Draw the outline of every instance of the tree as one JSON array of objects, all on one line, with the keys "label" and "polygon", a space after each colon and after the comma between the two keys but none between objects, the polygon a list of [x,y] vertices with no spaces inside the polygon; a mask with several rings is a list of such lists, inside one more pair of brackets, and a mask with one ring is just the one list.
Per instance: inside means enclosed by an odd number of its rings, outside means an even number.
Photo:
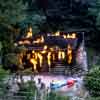
[{"label": "tree", "polygon": [[97,26],[96,27],[100,28],[100,0],[96,0],[96,1],[92,3],[90,7],[88,8],[89,14],[94,16],[96,19],[96,23],[93,23]]},{"label": "tree", "polygon": [[[25,11],[27,8],[27,4],[23,4],[23,1],[21,0],[1,0],[0,3],[0,39],[2,46],[2,51],[1,49],[2,56],[4,56],[8,53],[14,52],[14,47],[15,49],[14,45],[14,41],[16,34],[19,35],[16,33],[20,33],[20,32],[19,28],[17,24],[18,23],[25,19],[26,17]],[[12,59],[11,57],[10,59]]]},{"label": "tree", "polygon": [[91,68],[89,72],[86,76],[84,80],[86,88],[87,88],[92,96],[96,97],[100,96],[100,76],[99,78],[100,74],[100,65],[96,66],[93,66],[95,67]]},{"label": "tree", "polygon": [[1,25],[0,29],[0,33],[1,31],[0,36],[0,41],[1,41],[3,45],[3,49],[5,47],[5,43],[8,48],[7,44],[11,43],[10,44],[13,45],[11,44],[13,42],[14,34],[15,33],[19,30],[15,30],[17,29],[19,29],[15,27],[17,23],[25,19],[26,17],[25,10],[27,9],[27,5],[26,4],[24,5],[22,1],[23,0],[18,1],[20,0],[6,0],[8,1],[4,0],[1,0],[0,3],[0,27]]},{"label": "tree", "polygon": [[21,47],[16,47],[14,51],[16,52],[8,53],[7,54],[3,56],[3,61],[2,59],[3,63],[3,68],[7,70],[10,70],[10,72],[18,72],[23,70],[24,68],[21,60],[23,59],[21,58],[24,53],[26,52],[26,48],[23,46],[19,46]]},{"label": "tree", "polygon": [[42,25],[45,23],[46,19],[46,17],[44,13],[39,9],[35,0],[31,0],[27,1],[28,3],[28,9],[26,11],[27,15],[25,20],[20,23],[20,27],[21,25],[22,29],[26,29],[30,24],[33,30],[33,33],[37,33],[41,31],[42,30],[40,30]]},{"label": "tree", "polygon": [[39,32],[42,30],[40,30],[43,24],[44,23],[45,23],[46,18],[44,14],[35,10],[31,11],[30,10],[26,18],[28,19],[25,19],[22,23],[21,21],[20,27],[21,25],[22,29],[27,29],[30,24],[33,30],[33,32],[34,34]]},{"label": "tree", "polygon": [[9,28],[11,28],[11,25],[13,25],[23,20],[24,20],[26,15],[25,16],[25,11],[27,7],[27,5],[24,5],[22,1],[23,0],[18,1],[20,0],[6,0],[8,1],[4,0],[1,0],[0,3],[0,24],[1,24]]},{"label": "tree", "polygon": [[[100,34],[99,33],[100,33],[100,0],[94,0],[94,2],[92,1],[90,3],[89,7],[88,7],[88,15],[91,16],[94,18],[92,20],[93,25],[92,25],[93,27],[92,27],[92,30],[90,31],[90,34],[88,34],[89,40],[88,42],[89,43],[88,45],[93,48],[95,48],[97,50],[100,45],[99,42],[100,42],[99,36],[100,37]],[[91,34],[91,35],[90,35]]]}]

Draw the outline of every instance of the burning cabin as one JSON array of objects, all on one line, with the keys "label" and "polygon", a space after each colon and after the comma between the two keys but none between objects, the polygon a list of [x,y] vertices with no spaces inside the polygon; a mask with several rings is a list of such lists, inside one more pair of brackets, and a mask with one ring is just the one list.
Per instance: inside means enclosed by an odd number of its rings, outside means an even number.
[{"label": "burning cabin", "polygon": [[[82,34],[80,34],[77,32],[62,32],[58,31],[54,33],[42,33],[34,34],[33,36],[32,28],[30,27],[28,31],[28,33],[27,31],[24,37],[18,38],[15,44],[20,47],[21,46],[25,46],[27,49],[25,53],[20,55],[20,61],[23,65],[25,70],[26,69],[31,68],[32,71],[35,72],[49,72],[66,73],[64,72],[68,69],[66,68],[71,68],[77,64],[77,65],[81,65],[85,63],[83,62],[84,56],[84,49],[82,44],[83,44],[82,38]],[[86,67],[81,69],[86,70],[87,70],[87,64]]]}]

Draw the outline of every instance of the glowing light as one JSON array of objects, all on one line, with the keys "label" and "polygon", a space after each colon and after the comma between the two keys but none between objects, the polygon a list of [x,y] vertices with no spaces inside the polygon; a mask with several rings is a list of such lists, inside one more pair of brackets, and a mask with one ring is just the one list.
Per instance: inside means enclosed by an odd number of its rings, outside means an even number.
[{"label": "glowing light", "polygon": [[44,49],[45,51],[48,47],[46,44],[44,47]]},{"label": "glowing light", "polygon": [[75,37],[76,39],[76,34],[74,32],[72,35],[73,40]]},{"label": "glowing light", "polygon": [[67,34],[67,38],[75,39],[76,38],[76,34],[74,32],[73,34],[69,35],[71,34]]},{"label": "glowing light", "polygon": [[62,58],[62,54],[60,50],[58,53],[58,59],[60,60]]},{"label": "glowing light", "polygon": [[42,54],[44,54],[48,51],[46,51],[48,47],[46,44],[43,49],[45,50],[41,51]]},{"label": "glowing light", "polygon": [[63,35],[63,38],[66,39],[68,37],[65,35]]},{"label": "glowing light", "polygon": [[65,59],[65,52],[60,53],[62,54],[62,59]]},{"label": "glowing light", "polygon": [[58,54],[58,59],[60,60],[65,58],[65,53],[63,51],[59,51]]},{"label": "glowing light", "polygon": [[41,38],[37,38],[34,42],[33,40],[33,43],[44,43],[44,37],[42,35]]},{"label": "glowing light", "polygon": [[46,50],[41,51],[42,54],[45,54],[46,52]]},{"label": "glowing light", "polygon": [[45,37],[41,36],[41,43],[44,43],[44,38]]},{"label": "glowing light", "polygon": [[47,34],[47,36],[51,36],[51,34]]},{"label": "glowing light", "polygon": [[43,56],[42,55],[38,53],[39,60],[40,66],[41,68],[43,61]]},{"label": "glowing light", "polygon": [[49,52],[47,56],[49,68],[51,65],[51,52]]},{"label": "glowing light", "polygon": [[33,55],[35,52],[33,49],[32,51]]},{"label": "glowing light", "polygon": [[23,41],[22,41],[17,42],[21,45],[22,43],[23,45]]},{"label": "glowing light", "polygon": [[32,28],[30,26],[29,31],[27,34],[26,38],[31,38],[32,36]]},{"label": "glowing light", "polygon": [[72,61],[72,49],[70,45],[68,45],[67,50],[68,62],[69,65]]},{"label": "glowing light", "polygon": [[58,30],[55,34],[55,36],[60,36],[60,32]]},{"label": "glowing light", "polygon": [[30,61],[33,65],[33,68],[36,72],[37,70],[37,60],[35,58],[31,58]]},{"label": "glowing light", "polygon": [[30,44],[30,41],[29,40],[25,40],[24,42],[23,40],[23,44]]},{"label": "glowing light", "polygon": [[67,38],[70,38],[70,36],[71,35],[67,34]]},{"label": "glowing light", "polygon": [[52,51],[54,51],[54,49],[52,48],[49,49]]}]

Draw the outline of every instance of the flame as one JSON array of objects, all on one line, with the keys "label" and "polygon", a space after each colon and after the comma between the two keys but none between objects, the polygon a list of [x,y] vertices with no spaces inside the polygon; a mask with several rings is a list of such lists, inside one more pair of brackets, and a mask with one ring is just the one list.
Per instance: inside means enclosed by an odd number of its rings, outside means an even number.
[{"label": "flame", "polygon": [[47,56],[49,68],[51,65],[51,52],[49,52]]},{"label": "flame", "polygon": [[[71,34],[67,34],[67,38],[71,38],[74,39],[76,38],[76,34],[74,32],[73,34],[69,35]],[[64,37],[64,36],[63,35],[63,37]]]},{"label": "flame", "polygon": [[45,54],[46,52],[46,50],[41,51],[42,54]]},{"label": "flame", "polygon": [[44,43],[44,38],[45,37],[41,36],[41,43]]},{"label": "flame", "polygon": [[30,26],[29,31],[27,34],[26,38],[31,38],[32,36],[32,28]]},{"label": "flame", "polygon": [[65,59],[65,52],[62,52],[62,59]]},{"label": "flame", "polygon": [[58,30],[55,34],[55,36],[60,36],[60,32]]},{"label": "flame", "polygon": [[20,44],[20,45],[25,43],[22,42],[24,41],[19,41],[18,44]]},{"label": "flame", "polygon": [[76,38],[76,34],[74,32],[72,35],[73,40],[74,39]]},{"label": "flame", "polygon": [[25,40],[24,42],[23,40],[23,44],[30,44],[30,41],[29,40]]},{"label": "flame", "polygon": [[59,51],[58,53],[58,57],[59,61],[60,59],[64,59],[65,57],[65,53],[63,51]]},{"label": "flame", "polygon": [[38,53],[39,54],[37,54],[39,58],[40,66],[41,68],[43,61],[43,56],[42,55]]},{"label": "flame", "polygon": [[44,37],[42,35],[40,38],[36,38],[38,39],[32,42],[34,43],[44,43]]},{"label": "flame", "polygon": [[46,44],[43,49],[44,49],[44,50],[40,52],[44,54],[48,51],[46,51],[48,47]]},{"label": "flame", "polygon": [[70,45],[68,45],[67,50],[68,61],[69,65],[72,61],[72,49]]},{"label": "flame", "polygon": [[35,52],[33,49],[32,51],[33,55]]},{"label": "flame", "polygon": [[38,57],[38,53],[36,51],[35,55],[35,59],[39,58]]},{"label": "flame", "polygon": [[63,38],[66,39],[68,37],[65,35],[63,35]]},{"label": "flame", "polygon": [[52,51],[54,51],[54,49],[52,48],[49,49]]},{"label": "flame", "polygon": [[30,60],[30,61],[33,65],[33,68],[36,72],[37,70],[37,61],[33,56]]},{"label": "flame", "polygon": [[59,51],[58,54],[58,59],[60,60],[62,57],[61,51]]},{"label": "flame", "polygon": [[44,47],[44,49],[45,51],[48,47],[46,44]]},{"label": "flame", "polygon": [[70,36],[71,35],[67,34],[67,38],[70,38]]}]

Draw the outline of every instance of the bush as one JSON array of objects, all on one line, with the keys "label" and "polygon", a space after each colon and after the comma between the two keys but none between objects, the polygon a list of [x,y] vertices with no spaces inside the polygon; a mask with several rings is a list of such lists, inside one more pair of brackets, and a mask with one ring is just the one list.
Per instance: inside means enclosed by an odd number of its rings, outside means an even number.
[{"label": "bush", "polygon": [[62,96],[54,92],[51,92],[46,100],[68,100],[70,99],[66,96]]},{"label": "bush", "polygon": [[36,86],[35,86],[34,82],[30,81],[21,85],[20,90],[18,94],[20,96],[25,96],[27,98],[24,100],[33,100],[34,96],[35,98],[35,93],[37,90]]},{"label": "bush", "polygon": [[88,89],[91,95],[95,97],[100,96],[100,64],[99,66],[95,66],[91,68],[89,72],[86,76],[85,79],[84,78],[86,88]]},{"label": "bush", "polygon": [[100,100],[100,97],[91,97],[89,98],[85,100]]}]

